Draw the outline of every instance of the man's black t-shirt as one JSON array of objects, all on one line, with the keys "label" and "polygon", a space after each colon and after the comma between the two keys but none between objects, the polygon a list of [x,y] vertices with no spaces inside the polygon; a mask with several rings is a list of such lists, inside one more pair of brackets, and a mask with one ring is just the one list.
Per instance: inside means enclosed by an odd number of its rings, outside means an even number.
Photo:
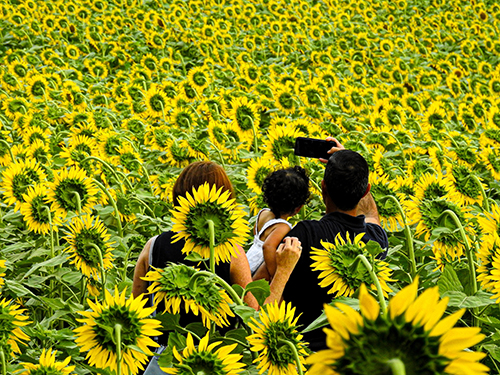
[{"label": "man's black t-shirt", "polygon": [[[361,240],[366,243],[370,240],[378,242],[384,250],[388,247],[388,240],[386,232],[378,225],[365,222],[365,216],[361,215],[356,217],[338,212],[326,214],[320,221],[310,220],[299,222],[286,236],[297,237],[301,242],[302,254],[286,285],[283,296],[286,303],[291,302],[297,312],[302,314],[297,321],[304,328],[320,316],[324,305],[332,301],[332,294],[327,293],[329,288],[320,287],[318,276],[320,272],[312,270],[311,266],[313,262],[310,257],[311,247],[322,248],[320,241],[335,243],[335,238],[339,232],[344,239],[347,232],[352,241],[357,234],[365,233]],[[316,351],[326,348],[326,336],[321,328],[304,334],[304,341],[308,342],[310,349]]]}]

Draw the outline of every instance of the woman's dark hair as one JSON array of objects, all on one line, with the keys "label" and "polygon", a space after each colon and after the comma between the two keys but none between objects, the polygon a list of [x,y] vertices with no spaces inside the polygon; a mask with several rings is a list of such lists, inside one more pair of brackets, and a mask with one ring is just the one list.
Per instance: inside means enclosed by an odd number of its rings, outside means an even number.
[{"label": "woman's dark hair", "polygon": [[369,168],[365,159],[358,153],[351,150],[341,150],[334,153],[329,159],[325,170],[324,179],[328,193],[332,201],[340,210],[347,211],[354,209],[366,192],[369,181]]},{"label": "woman's dark hair", "polygon": [[296,166],[288,168],[274,171],[265,178],[262,189],[265,202],[276,217],[286,214],[290,214],[305,203],[309,197],[309,179],[304,168]]},{"label": "woman's dark hair", "polygon": [[216,185],[217,189],[223,186],[223,191],[227,190],[230,191],[230,198],[235,198],[233,187],[226,173],[222,167],[214,162],[206,161],[198,161],[187,166],[181,173],[174,184],[172,194],[173,202],[175,206],[179,206],[178,197],[186,197],[186,192],[192,194],[193,188],[197,188],[207,182],[211,185]]}]

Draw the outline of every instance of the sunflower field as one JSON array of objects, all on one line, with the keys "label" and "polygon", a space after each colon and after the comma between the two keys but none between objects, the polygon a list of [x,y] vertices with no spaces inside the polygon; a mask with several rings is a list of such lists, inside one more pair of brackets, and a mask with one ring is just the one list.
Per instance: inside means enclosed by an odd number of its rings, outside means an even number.
[{"label": "sunflower field", "polygon": [[[500,4],[493,0],[134,0],[0,0],[0,374],[138,374],[144,368],[157,344],[151,339],[162,331],[169,331],[169,345],[159,359],[160,368],[171,374],[473,374],[500,373]],[[168,313],[153,317],[146,298],[130,296],[136,259],[149,238],[166,230],[182,228],[182,209],[172,207],[171,188],[182,169],[195,160],[212,160],[223,166],[236,189],[236,203],[220,197],[207,203],[240,211],[225,218],[243,247],[249,249],[254,215],[264,206],[261,188],[264,177],[274,169],[301,164],[311,177],[311,199],[293,220],[320,219],[325,209],[321,194],[324,163],[293,155],[294,141],[299,136],[323,139],[332,135],[347,148],[361,153],[369,163],[372,192],[391,247],[384,263],[371,256],[374,250],[354,239],[328,244],[315,255],[317,269],[331,272],[344,287],[336,289],[338,297],[312,327],[296,325],[300,312],[289,304],[269,304],[258,312],[241,303],[242,294],[251,291],[262,302],[269,292],[264,282],[251,283],[245,291],[219,285],[213,274],[178,265],[147,275]],[[328,350],[311,353],[300,332],[328,326]],[[177,313],[190,310],[203,318],[203,323],[179,327]],[[241,317],[237,327],[222,335],[218,329],[236,314]],[[332,267],[331,256],[347,267]],[[209,258],[209,251],[192,258]],[[200,190],[194,195],[211,197]],[[217,260],[226,261],[225,252]]]}]

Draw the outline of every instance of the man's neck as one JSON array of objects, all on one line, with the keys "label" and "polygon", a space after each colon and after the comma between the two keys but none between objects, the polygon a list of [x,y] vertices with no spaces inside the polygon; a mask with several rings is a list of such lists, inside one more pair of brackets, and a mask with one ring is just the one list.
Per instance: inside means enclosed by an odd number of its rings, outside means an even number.
[{"label": "man's neck", "polygon": [[357,215],[357,207],[354,208],[354,209],[346,211],[342,210],[339,209],[330,199],[329,202],[326,202],[326,214],[328,214],[334,212],[339,212],[352,216],[356,217]]}]

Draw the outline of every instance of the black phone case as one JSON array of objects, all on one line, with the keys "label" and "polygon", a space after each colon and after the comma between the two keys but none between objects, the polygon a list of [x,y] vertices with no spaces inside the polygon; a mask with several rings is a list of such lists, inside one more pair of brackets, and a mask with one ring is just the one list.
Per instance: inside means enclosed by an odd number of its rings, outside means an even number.
[{"label": "black phone case", "polygon": [[308,157],[313,158],[322,158],[328,160],[331,155],[327,153],[331,148],[336,146],[336,143],[333,141],[327,141],[319,139],[301,137],[297,137],[295,143],[294,154],[298,156]]}]

